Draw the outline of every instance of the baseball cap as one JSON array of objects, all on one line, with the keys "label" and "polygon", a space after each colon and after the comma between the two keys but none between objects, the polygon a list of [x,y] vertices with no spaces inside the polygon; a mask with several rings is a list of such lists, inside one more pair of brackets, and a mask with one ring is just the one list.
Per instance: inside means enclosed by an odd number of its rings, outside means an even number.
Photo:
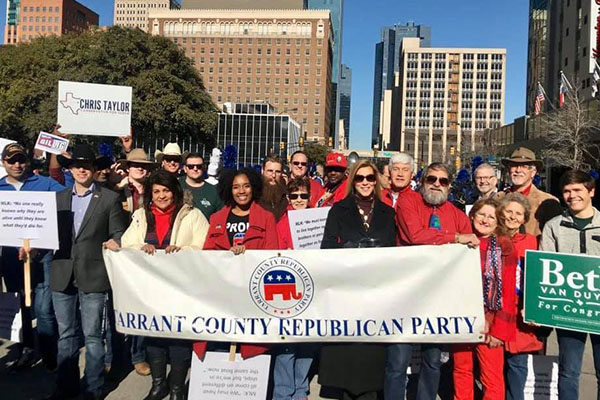
[{"label": "baseball cap", "polygon": [[27,158],[27,152],[26,152],[24,147],[18,143],[10,143],[4,147],[4,149],[2,152],[2,157],[1,155],[2,160],[7,160],[17,155],[22,155]]},{"label": "baseball cap", "polygon": [[334,167],[347,168],[347,160],[345,156],[341,153],[338,153],[335,152],[327,154],[326,158],[325,167]]}]

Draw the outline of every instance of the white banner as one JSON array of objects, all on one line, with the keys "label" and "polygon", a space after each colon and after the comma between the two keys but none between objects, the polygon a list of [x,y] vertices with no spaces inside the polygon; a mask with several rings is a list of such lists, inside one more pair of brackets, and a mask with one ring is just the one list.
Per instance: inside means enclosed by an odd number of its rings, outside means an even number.
[{"label": "white banner", "polygon": [[219,341],[257,343],[350,341],[361,342],[480,342],[484,325],[480,260],[479,251],[461,245],[321,250],[253,251],[237,256],[228,251],[184,251],[174,254],[159,252],[151,257],[138,250],[124,249],[118,252],[105,251],[104,256],[114,295],[116,327],[119,332],[137,335]]},{"label": "white banner", "polygon": [[327,216],[331,207],[324,207],[320,208],[313,208],[301,210],[292,210],[288,211],[288,215],[291,235],[294,248],[298,250],[315,249],[319,249],[322,241]]},{"label": "white banner", "polygon": [[57,250],[59,246],[57,220],[56,192],[10,191],[3,191],[0,203],[0,245],[18,247],[22,247],[25,239],[30,239],[30,247],[37,249],[48,249]]},{"label": "white banner", "polygon": [[64,81],[59,81],[58,90],[58,108],[57,117],[61,132],[67,134],[77,134],[103,136],[130,136],[132,104],[132,88],[127,86],[106,85]]}]

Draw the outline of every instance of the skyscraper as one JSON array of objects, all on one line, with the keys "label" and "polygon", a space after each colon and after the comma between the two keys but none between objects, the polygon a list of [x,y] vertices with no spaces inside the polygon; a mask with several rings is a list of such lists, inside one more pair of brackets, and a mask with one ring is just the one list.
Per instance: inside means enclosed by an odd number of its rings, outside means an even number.
[{"label": "skyscraper", "polygon": [[421,47],[431,47],[431,27],[423,25],[415,25],[413,21],[403,25],[397,24],[391,27],[385,27],[382,29],[381,42],[376,43],[373,104],[372,123],[372,134],[373,144],[377,143],[381,146],[380,139],[380,104],[384,100],[385,90],[391,90],[394,86],[394,74],[399,71],[402,39],[406,37],[413,37],[420,38],[420,43]]},{"label": "skyscraper", "polygon": [[339,118],[344,121],[344,131],[345,147],[348,148],[350,132],[350,123],[351,101],[352,79],[352,69],[342,63],[340,78],[338,87],[340,95],[340,109]]},{"label": "skyscraper", "polygon": [[338,122],[340,118],[340,91],[338,87],[340,79],[341,69],[343,25],[343,0],[305,0],[308,9],[326,9],[330,11],[331,15],[331,21],[333,33],[333,51],[332,74],[332,98],[333,102],[332,109],[332,120],[333,124],[332,128],[335,132],[334,144],[338,142]]}]

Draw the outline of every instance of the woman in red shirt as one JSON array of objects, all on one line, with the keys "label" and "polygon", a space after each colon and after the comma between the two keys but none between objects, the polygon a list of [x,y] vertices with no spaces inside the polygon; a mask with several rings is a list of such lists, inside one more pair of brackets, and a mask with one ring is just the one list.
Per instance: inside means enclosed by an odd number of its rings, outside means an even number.
[{"label": "woman in red shirt", "polygon": [[485,342],[480,344],[463,344],[455,345],[453,351],[454,368],[453,373],[455,391],[454,400],[473,400],[474,394],[473,356],[477,356],[480,368],[480,377],[483,387],[483,400],[504,400],[505,394],[503,369],[504,363],[504,343],[515,338],[515,289],[516,255],[509,237],[497,234],[496,200],[492,199],[481,199],[476,202],[470,212],[473,229],[480,241],[480,248],[486,328]]},{"label": "woman in red shirt", "polygon": [[517,297],[515,304],[515,314],[517,315],[516,336],[514,340],[505,342],[506,356],[506,400],[524,400],[524,391],[528,370],[527,363],[529,353],[536,352],[542,349],[543,345],[536,335],[537,328],[524,323],[522,315],[523,305],[523,284],[526,250],[537,250],[538,246],[536,237],[530,234],[524,233],[524,226],[530,218],[531,210],[530,204],[526,197],[519,193],[510,193],[502,198],[497,209],[497,214],[500,231],[511,239],[517,255],[516,281],[515,290]]},{"label": "woman in red shirt", "polygon": [[[268,249],[275,250],[279,249],[275,219],[274,215],[257,204],[262,192],[262,180],[258,172],[250,168],[243,168],[234,172],[223,174],[219,183],[219,193],[226,206],[211,216],[209,229],[203,250],[229,250],[238,256],[248,250]],[[269,348],[258,345],[241,344],[240,349],[242,357],[247,358],[264,353]],[[206,352],[207,342],[195,342],[194,351],[201,360]]]}]

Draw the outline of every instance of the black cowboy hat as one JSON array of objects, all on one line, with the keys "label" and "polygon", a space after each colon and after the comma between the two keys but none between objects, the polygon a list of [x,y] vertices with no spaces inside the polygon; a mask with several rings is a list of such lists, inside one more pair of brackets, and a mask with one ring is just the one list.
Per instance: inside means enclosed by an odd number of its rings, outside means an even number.
[{"label": "black cowboy hat", "polygon": [[70,157],[63,155],[58,155],[57,159],[60,165],[65,168],[69,168],[71,164],[77,161],[81,161],[90,162],[94,164],[98,170],[109,168],[111,164],[111,160],[105,156],[96,156],[91,146],[87,144],[76,144],[71,153]]}]

